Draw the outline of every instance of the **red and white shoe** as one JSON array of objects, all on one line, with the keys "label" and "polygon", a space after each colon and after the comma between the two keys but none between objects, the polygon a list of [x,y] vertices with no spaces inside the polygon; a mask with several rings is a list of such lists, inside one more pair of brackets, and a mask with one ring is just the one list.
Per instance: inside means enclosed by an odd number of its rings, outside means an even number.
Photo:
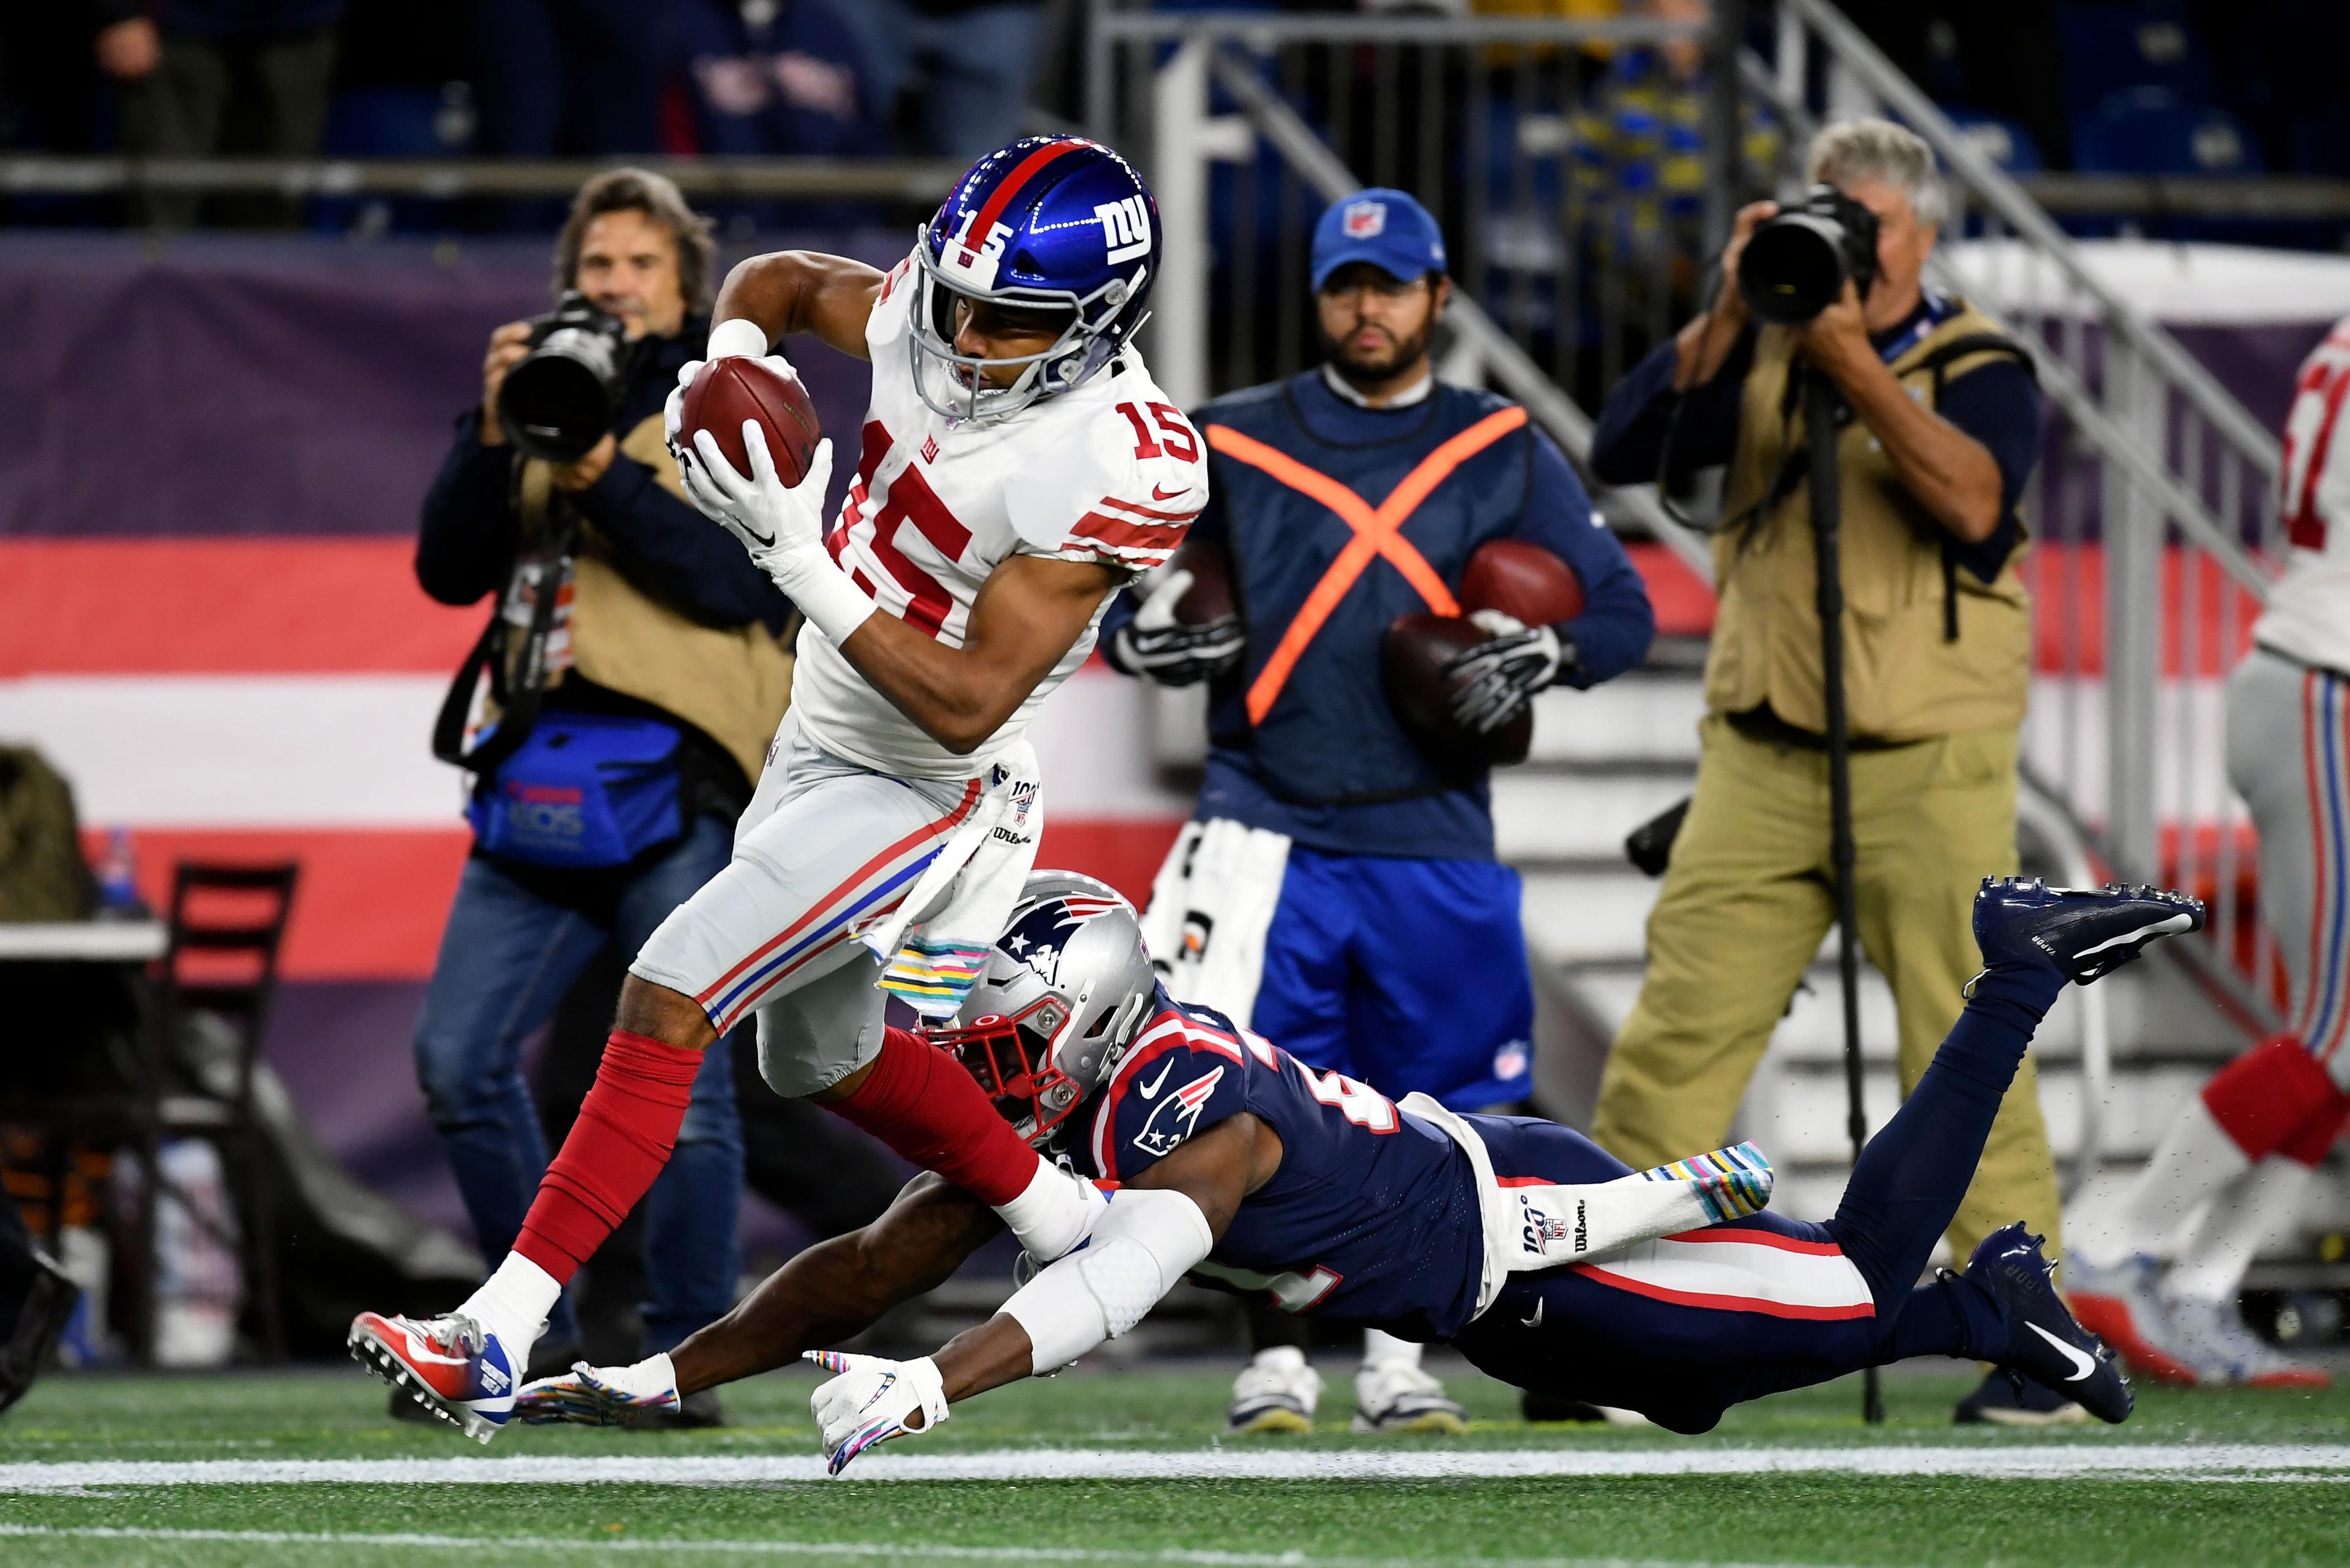
[{"label": "red and white shoe", "polygon": [[2075,1254],[2065,1259],[2064,1293],[2077,1321],[2119,1355],[2131,1371],[2144,1377],[2176,1386],[2193,1386],[2199,1380],[2197,1370],[2159,1344],[2153,1335],[2162,1314],[2155,1295],[2161,1267],[2157,1259],[2136,1253],[2116,1264],[2100,1267]]},{"label": "red and white shoe", "polygon": [[347,1342],[354,1360],[408,1394],[421,1407],[456,1426],[481,1443],[487,1444],[512,1414],[521,1376],[515,1359],[499,1339],[470,1317],[453,1314],[424,1321],[364,1312],[354,1319]]}]

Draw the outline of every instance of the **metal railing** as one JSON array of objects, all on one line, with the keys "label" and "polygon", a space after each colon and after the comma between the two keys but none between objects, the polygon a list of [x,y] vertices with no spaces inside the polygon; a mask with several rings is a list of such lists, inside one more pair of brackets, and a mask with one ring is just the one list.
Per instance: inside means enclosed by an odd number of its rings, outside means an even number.
[{"label": "metal railing", "polygon": [[1740,104],[1732,70],[1713,73],[1728,89],[1711,94],[1689,84],[1590,89],[1588,49],[1688,48],[1728,61],[1727,34],[1700,22],[1143,12],[1097,0],[1089,31],[1089,129],[1143,161],[1159,200],[1168,248],[1154,300],[1153,369],[1180,400],[1290,373],[1315,358],[1305,274],[1310,219],[1330,194],[1279,147],[1263,106],[1277,103],[1360,184],[1401,187],[1423,200],[1452,239],[1449,271],[1497,329],[1545,379],[1590,401],[1686,314],[1708,237],[1724,230],[1738,186],[1723,161],[1735,150],[1718,129]]},{"label": "metal railing", "polygon": [[962,161],[950,160],[730,157],[604,159],[286,159],[0,155],[0,192],[69,196],[178,194],[255,194],[296,199],[313,197],[409,198],[429,200],[569,198],[588,177],[622,162],[656,170],[673,179],[689,197],[700,200],[854,200],[922,205],[936,204],[964,169]]},{"label": "metal railing", "polygon": [[2096,275],[2094,265],[2010,177],[1825,0],[1778,0],[1776,59],[1746,58],[1742,77],[1785,118],[1794,149],[1821,119],[1877,114],[1902,120],[1931,144],[1945,165],[1960,233],[1969,213],[1981,237],[1938,255],[1937,278],[2007,323],[2033,355],[2054,428],[2025,505],[2034,544],[2025,569],[2035,597],[2038,679],[2024,736],[2025,766],[2088,835],[2113,873],[2188,888],[2210,898],[2213,917],[2207,944],[2171,944],[2256,1025],[2274,1023],[2272,941],[2254,906],[2249,825],[2223,774],[2220,685],[2243,651],[2283,545],[2277,503],[2279,442],[2168,333]]}]

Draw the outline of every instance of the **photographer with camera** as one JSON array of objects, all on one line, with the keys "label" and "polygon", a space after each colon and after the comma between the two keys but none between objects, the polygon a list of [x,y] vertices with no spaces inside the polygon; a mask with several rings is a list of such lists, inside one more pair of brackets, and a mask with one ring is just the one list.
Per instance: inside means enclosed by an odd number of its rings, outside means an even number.
[{"label": "photographer with camera", "polygon": [[[435,753],[473,774],[469,817],[476,836],[443,936],[415,1040],[419,1075],[483,1251],[496,1257],[511,1247],[548,1161],[520,1059],[525,1040],[546,1023],[576,977],[608,944],[626,964],[658,924],[730,861],[733,835],[790,694],[789,604],[734,543],[690,505],[662,436],[662,407],[682,365],[705,354],[713,251],[708,227],[664,177],[621,168],[584,185],[556,247],[556,311],[491,335],[479,407],[460,418],[457,439],[424,503],[416,572],[427,594],[452,606],[496,596],[490,624],[453,684],[434,735]],[[706,1052],[672,1158],[650,1196],[645,1354],[663,1352],[732,1307],[743,1151],[727,1050]],[[539,1359],[567,1366],[578,1343],[568,1303],[558,1303]]]},{"label": "photographer with camera", "polygon": [[[1854,933],[1894,992],[1903,1092],[1913,1086],[1962,1007],[1961,986],[1981,967],[1970,928],[1970,904],[1983,875],[2014,871],[2018,748],[2032,664],[2017,501],[2040,450],[2041,406],[2027,358],[1988,317],[1922,283],[1946,206],[1930,149],[1906,128],[1866,119],[1825,128],[1807,152],[1812,192],[1798,208],[1757,203],[1738,213],[1713,306],[1637,366],[1606,402],[1596,434],[1592,466],[1606,482],[1683,483],[1697,468],[1729,464],[1713,556],[1720,607],[1707,661],[1699,777],[1648,924],[1646,979],[1607,1064],[1592,1131],[1609,1151],[1640,1167],[1721,1143],[1770,1036],[1838,913],[1831,838],[1828,683],[1807,453],[1804,378],[1825,376],[1837,413],[1844,709],[1849,733]],[[1950,1239],[1960,1257],[1992,1229],[2020,1217],[2057,1248],[2059,1198],[2030,1061],[2006,1098]],[[2079,1418],[2079,1407],[2049,1390],[1993,1376],[1959,1407],[1960,1419],[2021,1423]]]}]

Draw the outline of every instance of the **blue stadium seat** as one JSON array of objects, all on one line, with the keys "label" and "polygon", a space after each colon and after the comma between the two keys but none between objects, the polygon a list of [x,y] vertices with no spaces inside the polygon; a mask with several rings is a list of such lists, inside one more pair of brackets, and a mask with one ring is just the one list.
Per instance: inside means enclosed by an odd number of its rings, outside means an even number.
[{"label": "blue stadium seat", "polygon": [[2219,96],[2208,47],[2189,20],[2184,0],[2155,0],[2133,4],[2074,2],[2058,6],[2057,36],[2062,61],[2066,112],[2075,122],[2098,111],[2110,97],[2141,88],[2165,88],[2180,104],[2215,103]]},{"label": "blue stadium seat", "polygon": [[443,88],[382,87],[348,89],[334,96],[324,137],[324,151],[328,156],[370,158],[427,158],[462,155],[472,147],[474,117],[461,84]]},{"label": "blue stadium seat", "polygon": [[2011,174],[2031,174],[2044,171],[2046,165],[2041,148],[2027,129],[2020,122],[2009,118],[1964,108],[1948,107],[1945,111],[1962,136],[1986,154],[1997,167]]},{"label": "blue stadium seat", "polygon": [[2257,141],[2238,118],[2223,109],[2190,106],[2161,88],[2141,88],[2110,97],[2095,112],[2074,119],[2072,129],[2074,164],[2080,171],[2134,174],[2228,175],[2262,172],[2263,161]]}]

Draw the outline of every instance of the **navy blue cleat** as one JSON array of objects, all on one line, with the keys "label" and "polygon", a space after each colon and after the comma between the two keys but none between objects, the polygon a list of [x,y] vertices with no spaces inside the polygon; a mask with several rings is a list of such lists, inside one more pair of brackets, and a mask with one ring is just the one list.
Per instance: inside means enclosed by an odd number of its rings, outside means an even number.
[{"label": "navy blue cleat", "polygon": [[2133,1391],[2108,1348],[2077,1322],[2053,1283],[2054,1266],[2042,1252],[2043,1238],[2030,1234],[2022,1222],[2014,1222],[1987,1236],[1974,1250],[1962,1276],[1993,1298],[2008,1334],[2007,1346],[1994,1359],[2004,1369],[2031,1379],[2112,1425],[2126,1420],[2134,1406]]},{"label": "navy blue cleat", "polygon": [[2147,886],[2110,885],[2096,890],[2051,888],[2037,879],[1986,877],[1976,898],[1971,922],[1985,965],[2009,961],[2052,963],[2074,981],[2087,984],[2136,958],[2144,949],[2161,937],[2201,929],[2205,907],[2195,898]]}]

